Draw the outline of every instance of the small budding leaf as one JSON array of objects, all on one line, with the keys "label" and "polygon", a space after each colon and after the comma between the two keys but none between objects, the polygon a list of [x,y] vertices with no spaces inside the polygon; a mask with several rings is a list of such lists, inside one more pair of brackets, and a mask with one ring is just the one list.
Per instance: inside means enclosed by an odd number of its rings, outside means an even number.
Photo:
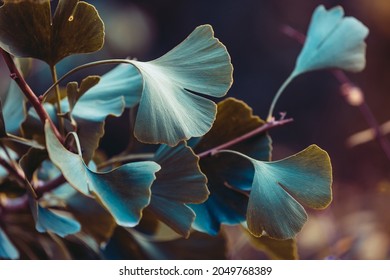
[{"label": "small budding leaf", "polygon": [[79,87],[76,82],[68,83],[67,89],[68,93],[68,98],[64,99],[61,103],[63,111],[67,111],[71,113],[71,117],[77,124],[77,131],[83,151],[83,157],[85,162],[89,162],[92,158],[99,145],[100,140],[104,135],[104,129],[105,121],[108,116],[112,116],[117,117],[121,116],[125,108],[125,97],[119,94],[112,93],[109,88],[105,88],[105,96],[102,91],[96,92],[92,92],[100,83],[100,77],[96,76],[89,76],[82,81]]},{"label": "small budding leaf", "polygon": [[67,216],[43,207],[35,200],[31,200],[30,205],[32,209],[32,212],[36,222],[36,230],[41,233],[46,232],[52,232],[62,237],[79,232],[81,229],[81,225],[76,220],[69,216]]},{"label": "small budding leaf", "polygon": [[230,57],[224,45],[215,37],[211,25],[204,25],[198,27],[178,46],[160,58],[149,62],[129,61],[140,70],[143,80],[143,90],[136,119],[134,135],[142,142],[151,143],[162,143],[174,146],[180,141],[195,137],[203,136],[211,127],[216,115],[216,107],[215,103],[204,97],[194,94],[194,92],[214,97],[221,97],[225,95],[231,86],[233,68],[230,61]]},{"label": "small budding leaf", "polygon": [[247,211],[247,223],[249,231],[255,236],[262,236],[264,231],[272,238],[283,239],[291,239],[300,231],[307,219],[307,215],[302,205],[315,209],[322,209],[327,207],[330,203],[332,199],[331,186],[332,180],[331,165],[329,157],[327,153],[314,144],[302,151],[282,160],[271,162],[264,162],[255,160],[235,151],[225,151],[236,154],[248,160],[252,165],[252,176],[252,183],[247,185],[233,186],[238,188],[243,191],[250,191],[250,194]]},{"label": "small budding leaf", "polygon": [[78,100],[90,89],[99,83],[101,77],[97,76],[88,76],[88,77],[82,80],[79,87],[78,82],[71,82],[67,84],[67,94],[70,108],[71,112],[74,108]]},{"label": "small budding leaf", "polygon": [[4,231],[0,228],[0,259],[18,259],[19,257],[19,253],[17,249],[12,243]]},{"label": "small budding leaf", "polygon": [[328,68],[338,68],[349,71],[356,72],[363,70],[366,62],[365,57],[366,45],[364,41],[369,32],[368,28],[355,18],[351,17],[344,17],[344,11],[340,6],[327,10],[321,5],[316,8],[313,14],[304,46],[297,60],[293,75],[294,76],[310,71]]},{"label": "small budding leaf", "polygon": [[103,46],[104,40],[104,25],[95,7],[83,1],[75,0],[59,0],[53,17],[51,14],[50,0],[41,0],[37,1],[25,0],[5,0],[3,5],[0,9],[0,46],[8,52],[16,56],[23,57],[33,57],[44,61],[52,66],[67,56],[74,54],[87,53],[97,51]]},{"label": "small budding leaf", "polygon": [[130,163],[122,166],[109,172],[101,173],[92,171],[86,166],[81,156],[73,153],[64,148],[54,134],[49,123],[45,123],[45,129],[46,143],[49,156],[52,161],[62,172],[69,184],[82,193],[86,195],[95,195],[112,215],[115,219],[118,225],[129,227],[136,226],[141,218],[143,209],[149,204],[151,195],[150,188],[155,178],[155,173],[161,169],[157,163],[150,161]]},{"label": "small budding leaf", "polygon": [[[196,218],[194,224],[194,229],[214,235],[218,234],[221,224],[235,225],[245,221],[248,198],[245,194],[238,192],[234,189],[230,188],[225,184],[231,172],[237,173],[239,169],[231,170],[230,165],[238,166],[242,169],[243,165],[247,165],[247,161],[239,159],[241,163],[237,164],[237,157],[218,156],[201,158],[200,163],[201,170],[205,173],[208,179],[208,187],[210,191],[210,196],[208,200],[202,204],[190,206],[196,212]],[[228,98],[218,104],[218,112],[213,126],[210,131],[196,143],[194,149],[197,154],[218,146],[245,134],[263,125],[265,122],[258,117],[253,115],[252,109],[248,105],[241,101],[233,98]],[[266,132],[231,147],[233,149],[249,155],[254,158],[261,160],[269,160],[271,155],[271,139]],[[248,174],[241,172],[240,181]]]},{"label": "small budding leaf", "polygon": [[149,208],[158,218],[180,234],[186,237],[190,235],[191,226],[195,218],[195,213],[186,204],[195,204],[204,202],[208,198],[209,192],[206,185],[207,179],[204,174],[200,171],[199,164],[199,159],[189,147],[183,141],[180,144],[173,148],[163,144],[156,153],[154,160],[162,167],[161,171],[157,173],[156,180],[152,186],[152,196]]}]

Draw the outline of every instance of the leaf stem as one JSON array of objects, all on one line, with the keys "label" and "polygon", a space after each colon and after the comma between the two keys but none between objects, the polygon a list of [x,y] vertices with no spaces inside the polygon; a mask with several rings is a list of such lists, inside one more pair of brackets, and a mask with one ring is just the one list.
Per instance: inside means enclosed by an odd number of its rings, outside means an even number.
[{"label": "leaf stem", "polygon": [[295,77],[295,73],[293,71],[281,86],[276,94],[273,99],[271,104],[267,118],[267,120],[268,122],[272,120],[273,118],[273,112],[277,102],[281,95],[288,85]]},{"label": "leaf stem", "polygon": [[[56,99],[57,113],[58,115],[62,115],[61,101],[61,97],[59,85],[58,86],[57,79],[58,81],[57,73],[55,65],[54,65],[50,67],[53,83],[57,85],[54,88],[56,95]],[[65,134],[64,129],[64,119],[61,117],[58,118],[59,128],[59,132],[63,135]]]},{"label": "leaf stem", "polygon": [[63,138],[56,127],[39,99],[32,90],[25,80],[17,67],[14,62],[10,54],[1,48],[0,49],[1,54],[5,62],[9,69],[10,73],[10,77],[17,83],[21,90],[35,109],[42,123],[45,124],[45,121],[48,120],[56,136],[62,144],[63,142]]},{"label": "leaf stem", "polygon": [[294,120],[291,118],[288,119],[274,120],[267,122],[263,125],[258,128],[247,133],[223,144],[206,151],[199,154],[197,155],[201,158],[207,157],[208,156],[212,156],[216,154],[221,150],[223,150],[246,140],[254,136],[267,131],[273,128],[292,122]]},{"label": "leaf stem", "polygon": [[74,68],[73,69],[69,71],[50,86],[46,91],[40,98],[43,100],[47,100],[46,99],[52,90],[61,82],[68,77],[81,70],[93,67],[102,65],[117,64],[132,64],[131,60],[127,59],[110,59],[106,60],[102,60],[84,64]]},{"label": "leaf stem", "polygon": [[123,162],[127,162],[135,160],[144,159],[151,159],[155,156],[154,155],[153,153],[143,153],[141,154],[137,154],[123,155],[119,155],[112,158],[98,165],[98,168],[101,169],[116,163]]}]

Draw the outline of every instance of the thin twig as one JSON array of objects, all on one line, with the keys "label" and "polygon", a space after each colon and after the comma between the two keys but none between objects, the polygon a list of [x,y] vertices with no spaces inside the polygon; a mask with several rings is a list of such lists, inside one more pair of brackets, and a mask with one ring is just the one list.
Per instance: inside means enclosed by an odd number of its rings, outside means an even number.
[{"label": "thin twig", "polygon": [[212,156],[219,152],[221,150],[226,149],[232,146],[242,142],[261,133],[268,131],[268,130],[291,122],[294,120],[291,118],[287,119],[275,120],[272,120],[266,123],[258,128],[243,135],[230,141],[206,151],[199,154],[197,155],[201,158],[207,157],[208,156]]}]

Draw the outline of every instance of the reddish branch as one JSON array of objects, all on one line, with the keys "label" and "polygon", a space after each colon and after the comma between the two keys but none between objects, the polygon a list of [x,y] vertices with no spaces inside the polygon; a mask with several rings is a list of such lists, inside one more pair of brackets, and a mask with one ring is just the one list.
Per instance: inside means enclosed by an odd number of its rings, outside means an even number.
[{"label": "reddish branch", "polygon": [[214,155],[220,151],[242,142],[248,139],[257,135],[265,132],[272,128],[278,127],[291,122],[294,120],[290,118],[291,119],[272,120],[268,122],[256,129],[245,134],[241,136],[209,150],[199,154],[197,155],[201,158]]},{"label": "reddish branch", "polygon": [[1,48],[0,47],[0,51],[6,64],[8,67],[10,72],[10,76],[18,85],[21,90],[32,105],[36,111],[41,121],[44,125],[46,120],[49,122],[56,136],[60,141],[62,143],[64,143],[64,139],[52,121],[50,117],[39,99],[32,90],[25,80],[17,67],[14,62],[10,54]]}]

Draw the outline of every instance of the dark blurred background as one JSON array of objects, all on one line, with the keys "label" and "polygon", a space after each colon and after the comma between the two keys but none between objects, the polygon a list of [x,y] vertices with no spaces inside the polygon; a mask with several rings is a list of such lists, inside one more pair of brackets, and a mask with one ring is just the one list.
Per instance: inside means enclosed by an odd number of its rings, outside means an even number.
[{"label": "dark blurred background", "polygon": [[[208,23],[213,26],[216,35],[226,46],[231,56],[234,67],[234,84],[227,96],[245,100],[253,109],[255,114],[265,118],[273,96],[292,70],[297,56],[301,48],[300,44],[280,32],[281,25],[286,24],[305,33],[315,6],[322,4],[329,8],[339,4],[344,7],[346,15],[358,18],[371,30],[367,42],[367,67],[363,72],[356,74],[347,73],[348,77],[365,91],[366,100],[380,123],[390,119],[390,0],[324,0],[320,1],[288,0],[217,0],[211,1],[153,0],[119,1],[89,0],[99,11],[106,25],[106,45],[100,53],[84,56],[77,56],[64,60],[59,67],[60,75],[78,64],[94,59],[134,57],[144,61],[159,57],[181,42],[196,26]],[[271,132],[274,144],[274,159],[278,159],[299,151],[314,142],[330,153],[334,170],[334,202],[327,211],[311,213],[308,223],[299,238],[301,258],[389,258],[390,217],[386,214],[390,209],[390,162],[383,153],[378,143],[374,141],[351,149],[346,147],[345,141],[352,134],[368,127],[359,110],[346,104],[340,93],[338,81],[327,71],[304,74],[289,86],[277,105],[276,112],[281,111],[294,118],[294,122]],[[107,126],[107,137],[103,139],[102,146],[110,156],[117,153],[126,147],[128,137],[123,134],[125,123],[122,119],[110,119]],[[44,80],[38,79],[38,75],[29,78],[34,87],[42,91],[51,83],[49,73]],[[40,74],[47,71],[46,66],[37,64]],[[93,74],[102,73],[108,69],[98,68]],[[250,254],[243,251],[241,257]]]}]

